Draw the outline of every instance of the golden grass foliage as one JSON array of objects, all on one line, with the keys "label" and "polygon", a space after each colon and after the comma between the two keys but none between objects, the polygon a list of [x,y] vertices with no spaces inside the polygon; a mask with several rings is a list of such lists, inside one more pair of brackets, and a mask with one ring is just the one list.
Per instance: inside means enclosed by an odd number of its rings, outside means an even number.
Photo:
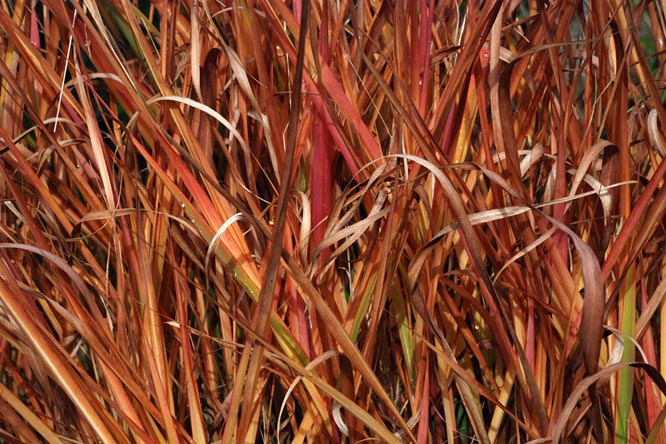
[{"label": "golden grass foliage", "polygon": [[666,443],[664,401],[666,361],[665,161],[666,110],[662,104],[666,2],[592,1],[264,0],[16,0],[0,4],[0,443],[433,443]]}]

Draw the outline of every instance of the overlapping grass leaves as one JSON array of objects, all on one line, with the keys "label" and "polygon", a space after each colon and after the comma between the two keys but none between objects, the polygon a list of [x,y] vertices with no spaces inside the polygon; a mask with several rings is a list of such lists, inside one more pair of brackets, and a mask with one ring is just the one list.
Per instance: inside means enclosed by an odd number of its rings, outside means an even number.
[{"label": "overlapping grass leaves", "polygon": [[158,2],[45,0],[1,6],[0,219],[0,434],[12,442],[356,442],[367,438],[390,442],[510,442],[519,441],[661,442],[666,333],[663,318],[665,171],[661,98],[663,9],[656,4],[562,2],[542,8],[531,2],[336,2],[332,1]]}]

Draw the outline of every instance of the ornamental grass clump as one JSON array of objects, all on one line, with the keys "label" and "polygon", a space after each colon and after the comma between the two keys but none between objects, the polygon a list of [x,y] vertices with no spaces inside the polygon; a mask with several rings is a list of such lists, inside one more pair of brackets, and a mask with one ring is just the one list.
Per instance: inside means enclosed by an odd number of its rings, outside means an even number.
[{"label": "ornamental grass clump", "polygon": [[666,21],[663,3],[618,1],[516,2],[269,0],[238,1],[18,0],[0,8],[0,443],[206,444],[211,443],[665,443],[666,349],[665,298],[666,112],[663,103]]}]

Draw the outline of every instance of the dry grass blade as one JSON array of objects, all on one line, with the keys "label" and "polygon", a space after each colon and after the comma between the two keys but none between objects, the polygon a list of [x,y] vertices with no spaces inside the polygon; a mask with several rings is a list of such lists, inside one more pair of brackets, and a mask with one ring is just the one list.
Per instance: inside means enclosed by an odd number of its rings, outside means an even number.
[{"label": "dry grass blade", "polygon": [[[283,248],[282,241],[285,235],[286,229],[287,206],[290,186],[290,179],[293,173],[299,117],[301,109],[301,97],[309,6],[309,1],[305,0],[302,9],[299,37],[299,44],[293,90],[293,107],[290,111],[288,132],[284,165],[281,174],[280,187],[276,209],[275,225],[271,243],[268,250],[265,272],[259,296],[257,312],[252,328],[258,337],[264,338],[268,329],[274,294],[277,287],[277,280]],[[247,347],[244,351],[241,362],[245,363],[245,355],[252,353],[247,369],[242,366],[239,369],[239,379],[233,390],[239,390],[243,387],[243,404],[248,405],[252,402],[259,383],[259,372],[264,359],[264,347],[256,344],[255,348]],[[236,431],[231,420],[221,440],[230,442],[232,434],[243,436],[243,430],[247,430],[249,426],[249,417],[247,413],[252,410],[245,408],[239,424],[241,432]],[[241,397],[235,396],[231,398],[239,404],[232,403],[230,408],[231,414],[235,415],[240,406]]]},{"label": "dry grass blade", "polygon": [[514,442],[665,443],[662,375],[666,370],[665,238],[666,172],[663,93],[666,57],[666,3],[610,1],[530,2],[427,0],[285,1],[20,0],[0,6],[0,442],[92,443],[381,442],[509,444]]},{"label": "dry grass blade", "polygon": [[100,440],[106,444],[110,444],[118,442],[114,436],[117,432],[111,431],[100,414],[97,402],[91,398],[91,394],[86,390],[75,372],[71,369],[67,360],[62,356],[67,354],[63,349],[53,342],[36,319],[26,308],[19,295],[24,294],[12,280],[5,280],[12,275],[4,261],[0,266],[5,279],[0,280],[0,294],[2,298],[3,307],[21,327],[25,333],[25,338],[33,352],[37,354],[40,361],[47,363],[50,375],[68,395],[81,413],[94,428]]},{"label": "dry grass blade", "polygon": [[659,387],[662,393],[666,394],[666,382],[661,375],[657,372],[655,368],[647,364],[638,362],[623,362],[607,366],[593,375],[587,377],[574,389],[562,410],[560,417],[551,425],[552,441],[553,444],[558,444],[563,434],[566,435],[567,431],[566,425],[577,406],[580,396],[593,385],[598,385],[602,382],[606,382],[613,374],[623,369],[628,367],[645,370],[652,379]]}]

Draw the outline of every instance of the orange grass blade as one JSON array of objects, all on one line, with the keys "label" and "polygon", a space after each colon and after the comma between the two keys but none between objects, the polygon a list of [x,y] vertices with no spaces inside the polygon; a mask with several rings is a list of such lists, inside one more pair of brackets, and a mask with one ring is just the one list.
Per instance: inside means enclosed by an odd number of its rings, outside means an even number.
[{"label": "orange grass blade", "polygon": [[[9,311],[14,319],[21,327],[34,352],[42,358],[43,362],[47,364],[49,373],[63,390],[68,394],[78,409],[94,428],[101,441],[106,444],[114,444],[120,442],[129,442],[116,430],[108,427],[108,421],[100,415],[102,411],[86,390],[67,360],[62,357],[66,352],[45,333],[42,327],[35,322],[34,318],[25,308],[20,296],[23,293],[13,280],[0,279],[0,299],[5,309]],[[2,276],[8,277],[12,274],[2,260],[0,266]]]}]

